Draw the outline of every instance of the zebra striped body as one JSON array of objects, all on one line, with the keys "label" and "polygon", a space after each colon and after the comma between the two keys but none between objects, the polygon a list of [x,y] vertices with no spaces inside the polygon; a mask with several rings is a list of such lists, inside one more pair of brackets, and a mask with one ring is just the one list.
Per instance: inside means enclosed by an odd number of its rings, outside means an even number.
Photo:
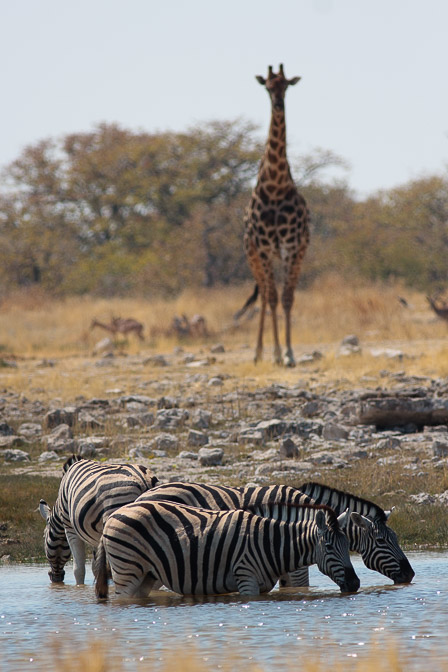
[{"label": "zebra striped body", "polygon": [[102,538],[98,548],[96,573],[96,592],[98,597],[108,597],[106,560],[110,566],[117,594],[132,596],[146,596],[156,582],[180,594],[195,595],[221,594],[238,591],[243,595],[254,595],[271,590],[281,574],[292,571],[305,563],[316,562],[321,570],[335,581],[343,591],[356,591],[359,587],[359,581],[350,562],[347,537],[341,532],[336,515],[327,507],[319,507],[315,514],[315,521],[292,523],[266,518],[241,510],[213,511],[172,502],[139,500],[118,510],[109,517],[105,524]]},{"label": "zebra striped body", "polygon": [[[399,545],[396,534],[386,523],[392,511],[385,512],[382,508],[370,501],[336,489],[315,482],[307,482],[300,486],[300,491],[309,496],[317,504],[323,504],[332,508],[337,515],[346,510],[357,513],[359,517],[351,516],[346,531],[349,541],[350,549],[361,554],[364,563],[368,568],[379,572],[398,584],[411,582],[415,574],[408,560]],[[303,581],[304,572],[300,572]],[[295,576],[295,581],[302,580]]]},{"label": "zebra striped body", "polygon": [[52,511],[44,500],[40,500],[39,510],[46,521],[44,536],[45,553],[51,568],[49,575],[52,582],[61,582],[65,578],[64,566],[72,553],[74,560],[74,572],[77,585],[84,583],[85,573],[85,544],[95,548],[101,537],[104,522],[108,515],[123,505],[134,501],[140,495],[157,484],[158,480],[145,466],[124,464],[101,464],[97,462],[73,456],[64,465],[64,474],[61,482],[57,499]]},{"label": "zebra striped body", "polygon": [[[349,519],[346,531],[351,551],[359,552],[368,568],[378,571],[396,583],[405,583],[412,580],[414,573],[406,557],[400,547],[395,533],[385,524],[388,516],[379,506],[350,494],[321,485],[312,483],[306,483],[298,489],[287,485],[251,486],[236,488],[190,483],[161,484],[137,500],[167,500],[212,509],[224,510],[238,508],[250,511],[259,515],[266,515],[265,506],[269,507],[268,516],[287,521],[295,520],[294,515],[304,515],[303,510],[291,508],[291,505],[298,506],[308,503],[324,504],[332,508],[338,516],[347,509],[361,515]],[[280,585],[309,586],[308,570],[305,568],[289,577],[282,577]]]}]

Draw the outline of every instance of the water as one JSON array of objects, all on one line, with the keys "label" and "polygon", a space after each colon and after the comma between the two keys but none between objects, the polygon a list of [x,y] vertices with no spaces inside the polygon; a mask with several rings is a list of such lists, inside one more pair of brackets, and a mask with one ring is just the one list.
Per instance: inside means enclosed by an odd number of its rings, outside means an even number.
[{"label": "water", "polygon": [[88,575],[86,586],[75,586],[71,565],[66,568],[66,585],[50,585],[46,565],[13,565],[0,567],[0,671],[49,670],[49,647],[75,652],[92,640],[104,640],[108,653],[123,661],[124,670],[160,669],[176,650],[183,656],[191,653],[206,661],[210,669],[219,669],[224,657],[231,651],[234,669],[243,669],[255,662],[268,672],[277,670],[281,664],[295,670],[302,656],[315,651],[327,662],[348,662],[353,658],[362,659],[372,642],[391,642],[409,657],[408,670],[441,670],[448,655],[448,553],[414,553],[407,554],[416,573],[412,585],[395,586],[387,579],[365,568],[358,556],[353,558],[354,567],[361,581],[361,589],[356,595],[341,595],[337,587],[313,567],[311,573],[312,588],[276,590],[259,598],[248,599],[235,596],[195,599],[159,592],[144,600],[125,600],[112,596],[108,602],[97,602],[94,594],[92,574]]}]

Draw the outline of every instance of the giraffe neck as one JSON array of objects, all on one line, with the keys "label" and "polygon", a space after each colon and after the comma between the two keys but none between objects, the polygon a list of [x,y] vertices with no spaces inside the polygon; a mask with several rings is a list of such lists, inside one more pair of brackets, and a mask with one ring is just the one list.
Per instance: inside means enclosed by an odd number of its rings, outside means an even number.
[{"label": "giraffe neck", "polygon": [[286,135],[285,114],[284,109],[278,110],[273,108],[272,113],[268,139],[266,145],[265,152],[260,165],[258,180],[259,183],[269,183],[270,187],[269,191],[272,196],[278,195],[282,196],[286,187],[288,187],[293,183],[286,155]]}]

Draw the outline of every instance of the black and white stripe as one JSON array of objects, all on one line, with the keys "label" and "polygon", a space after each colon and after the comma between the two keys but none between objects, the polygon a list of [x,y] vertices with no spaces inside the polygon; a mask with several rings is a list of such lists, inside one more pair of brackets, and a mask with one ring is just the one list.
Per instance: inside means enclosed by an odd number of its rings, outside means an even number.
[{"label": "black and white stripe", "polygon": [[49,574],[51,582],[62,582],[65,574],[64,566],[73,553],[75,578],[77,585],[85,582],[85,544],[95,548],[101,536],[105,519],[114,511],[125,504],[132,502],[140,495],[157,484],[158,480],[144,465],[118,464],[101,464],[97,462],[73,456],[64,464],[64,474],[60,485],[57,499],[52,510],[44,500],[40,500],[39,509],[46,522],[44,537],[45,552],[51,568]]},{"label": "black and white stripe", "polygon": [[[347,537],[342,532],[334,512],[327,507],[314,507],[314,520],[290,523],[260,516],[243,510],[213,511],[174,502],[140,500],[114,511],[105,523],[102,538],[97,551],[96,576],[96,592],[98,597],[107,597],[108,590],[106,566],[109,562],[117,594],[140,597],[147,595],[156,582],[178,593],[190,595],[220,594],[238,591],[243,595],[254,595],[271,590],[280,576],[306,564],[314,563],[344,591],[357,591],[359,582],[350,561]],[[345,524],[346,513],[341,516],[341,523]]]},{"label": "black and white stripe", "polygon": [[[309,503],[324,504],[332,508],[338,516],[347,509],[360,515],[348,519],[347,534],[351,551],[359,552],[368,568],[378,571],[396,583],[405,583],[412,580],[414,573],[405,555],[399,545],[396,534],[386,524],[389,513],[373,503],[350,494],[315,483],[304,483],[299,489],[284,485],[259,486],[249,486],[238,488],[211,486],[195,483],[169,483],[160,485],[141,496],[138,500],[167,500],[212,509],[228,510],[234,508],[249,510],[259,515],[265,515],[265,507],[269,505],[269,516],[291,522],[291,515],[295,516],[300,509],[295,511],[287,507]],[[308,571],[306,568],[290,577],[282,577],[280,585],[309,586]]]},{"label": "black and white stripe", "polygon": [[[312,498],[315,503],[327,505],[333,509],[337,515],[346,510],[357,514],[349,519],[346,532],[351,550],[360,553],[365,564],[368,568],[379,572],[398,584],[411,582],[415,574],[406,556],[400,547],[396,533],[387,525],[387,521],[392,511],[385,511],[380,507],[372,502],[349,493],[314,482],[306,482],[299,487],[300,491]],[[301,574],[303,581],[304,575],[305,569]],[[295,581],[300,581],[297,576]]]}]

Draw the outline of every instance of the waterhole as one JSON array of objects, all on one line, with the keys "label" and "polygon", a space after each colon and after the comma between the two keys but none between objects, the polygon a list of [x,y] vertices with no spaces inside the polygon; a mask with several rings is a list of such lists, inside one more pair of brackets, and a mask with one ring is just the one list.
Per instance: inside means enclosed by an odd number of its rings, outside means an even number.
[{"label": "waterhole", "polygon": [[412,552],[407,554],[416,574],[412,584],[396,586],[384,577],[365,568],[359,557],[353,557],[353,564],[361,582],[361,588],[357,594],[342,595],[335,584],[313,567],[310,572],[312,587],[308,589],[277,589],[256,599],[242,598],[236,595],[207,598],[187,598],[160,591],[143,600],[122,600],[112,595],[106,603],[95,599],[92,572],[88,572],[85,586],[75,586],[71,565],[66,566],[66,584],[50,585],[45,564],[7,565],[0,567],[0,670],[48,670],[53,650],[74,651],[92,641],[103,641],[108,654],[120,661],[124,670],[159,669],[177,652],[182,656],[191,653],[206,661],[208,669],[220,669],[224,657],[233,659],[235,668],[257,663],[266,671],[277,671],[281,665],[295,669],[302,656],[314,654],[327,663],[362,657],[373,643],[386,647],[391,643],[409,658],[408,669],[438,671],[448,658],[448,552]]}]

